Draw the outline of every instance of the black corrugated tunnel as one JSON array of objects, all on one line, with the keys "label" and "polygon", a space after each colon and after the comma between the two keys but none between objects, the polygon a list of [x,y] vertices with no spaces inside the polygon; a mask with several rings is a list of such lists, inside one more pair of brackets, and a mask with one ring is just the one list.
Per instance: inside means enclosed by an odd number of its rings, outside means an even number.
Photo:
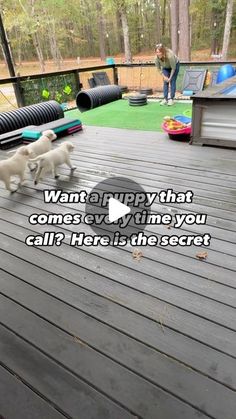
[{"label": "black corrugated tunnel", "polygon": [[107,85],[105,86],[100,86],[79,92],[76,98],[76,102],[78,109],[82,112],[86,111],[111,102],[122,98],[122,94],[120,86],[115,85]]},{"label": "black corrugated tunnel", "polygon": [[61,107],[57,101],[51,100],[51,101],[39,103],[34,105],[31,105],[24,107],[11,111],[1,113],[0,118],[0,134],[2,134],[22,128],[28,125],[39,125],[47,123],[64,117],[64,113]]}]

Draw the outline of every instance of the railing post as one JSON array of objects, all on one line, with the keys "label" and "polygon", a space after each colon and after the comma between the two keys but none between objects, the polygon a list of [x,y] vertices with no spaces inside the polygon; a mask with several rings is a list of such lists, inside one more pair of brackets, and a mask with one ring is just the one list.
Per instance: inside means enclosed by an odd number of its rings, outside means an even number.
[{"label": "railing post", "polygon": [[118,70],[116,66],[114,64],[113,67],[113,76],[114,84],[118,85]]},{"label": "railing post", "polygon": [[79,71],[77,70],[72,71],[74,72],[75,81],[78,89],[78,93],[81,89],[82,85],[80,81],[80,78]]},{"label": "railing post", "polygon": [[17,76],[16,80],[15,85],[13,84],[15,94],[18,107],[24,107],[25,105],[25,100],[23,92],[23,88],[22,88],[19,76],[17,74],[16,78]]},{"label": "railing post", "polygon": [[[0,15],[0,37],[8,68],[10,76],[12,77],[16,77],[13,61],[10,50],[8,41],[7,39],[5,30],[2,19],[1,14]],[[16,83],[13,83],[13,87],[18,107],[24,106],[23,105],[23,101],[21,93],[21,87],[19,81],[20,80],[16,80]]]}]

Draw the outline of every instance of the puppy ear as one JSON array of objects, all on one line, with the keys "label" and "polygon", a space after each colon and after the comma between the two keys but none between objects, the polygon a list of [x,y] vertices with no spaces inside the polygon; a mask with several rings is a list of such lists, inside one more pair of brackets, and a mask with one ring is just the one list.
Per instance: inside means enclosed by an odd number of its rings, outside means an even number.
[{"label": "puppy ear", "polygon": [[21,150],[21,154],[25,156],[28,156],[29,157],[31,153],[27,148],[28,147],[22,147]]},{"label": "puppy ear", "polygon": [[26,146],[22,146],[20,147],[15,151],[20,154],[25,155],[25,151],[27,150],[28,151]]}]

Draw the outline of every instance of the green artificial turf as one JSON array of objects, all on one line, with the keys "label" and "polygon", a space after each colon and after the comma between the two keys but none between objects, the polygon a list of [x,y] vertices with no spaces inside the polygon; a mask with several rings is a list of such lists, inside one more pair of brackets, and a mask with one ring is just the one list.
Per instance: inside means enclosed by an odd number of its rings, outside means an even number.
[{"label": "green artificial turf", "polygon": [[129,101],[127,100],[121,99],[82,113],[77,109],[65,112],[65,117],[72,118],[77,118],[81,120],[82,124],[95,126],[106,127],[120,128],[138,130],[158,131],[162,131],[161,126],[164,116],[173,116],[181,114],[187,110],[191,110],[192,106],[191,103],[180,103],[176,102],[173,106],[160,106],[159,102],[148,102],[148,104],[143,106],[129,106]]}]

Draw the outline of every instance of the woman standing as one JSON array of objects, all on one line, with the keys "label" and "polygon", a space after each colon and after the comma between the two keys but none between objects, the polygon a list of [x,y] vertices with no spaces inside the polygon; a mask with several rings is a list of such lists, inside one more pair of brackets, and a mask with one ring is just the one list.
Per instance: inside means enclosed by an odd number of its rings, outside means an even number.
[{"label": "woman standing", "polygon": [[[173,52],[173,51],[167,48],[162,44],[157,44],[155,49],[156,53],[156,57],[155,64],[161,73],[163,77],[163,92],[164,98],[160,104],[163,105],[168,105],[170,106],[174,104],[174,100],[176,89],[176,81],[179,71],[179,60],[177,56]],[[170,99],[168,100],[169,85],[170,87]]]}]

